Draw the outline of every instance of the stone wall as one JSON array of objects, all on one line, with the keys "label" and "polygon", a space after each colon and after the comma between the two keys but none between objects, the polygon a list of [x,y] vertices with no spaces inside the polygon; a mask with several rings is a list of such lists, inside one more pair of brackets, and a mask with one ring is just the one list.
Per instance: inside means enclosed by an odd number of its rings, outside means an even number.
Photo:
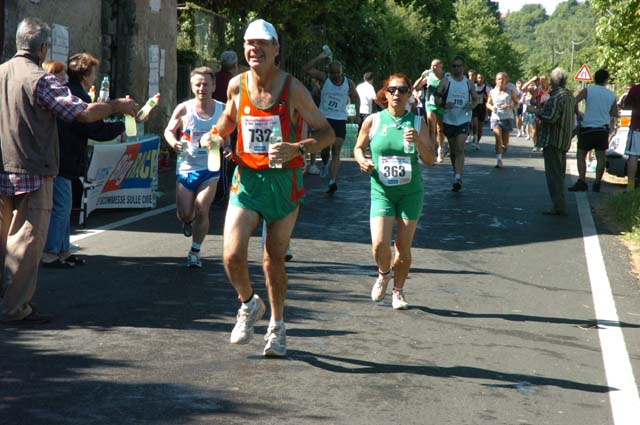
[{"label": "stone wall", "polygon": [[15,54],[15,32],[20,21],[27,16],[37,17],[48,23],[67,26],[69,34],[69,53],[87,52],[101,60],[100,72],[96,82],[97,89],[103,75],[109,74],[112,81],[112,96],[120,97],[129,94],[141,103],[154,94],[148,91],[149,65],[149,45],[156,45],[164,51],[164,76],[159,82],[160,102],[146,126],[146,131],[161,134],[176,103],[176,82],[177,76],[176,53],[176,0],[4,0],[0,5],[4,6],[4,30],[1,56],[3,61]]}]

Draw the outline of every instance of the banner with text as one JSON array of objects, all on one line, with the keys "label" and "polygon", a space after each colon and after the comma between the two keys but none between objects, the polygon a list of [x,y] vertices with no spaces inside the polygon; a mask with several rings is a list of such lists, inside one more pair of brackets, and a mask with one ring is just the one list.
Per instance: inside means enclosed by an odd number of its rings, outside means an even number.
[{"label": "banner with text", "polygon": [[87,214],[98,208],[155,208],[155,197],[154,190],[157,186],[157,169],[160,140],[158,136],[140,141],[118,144],[102,145],[98,144],[94,145],[94,149],[87,175],[87,179],[93,187],[88,191],[86,200]]}]

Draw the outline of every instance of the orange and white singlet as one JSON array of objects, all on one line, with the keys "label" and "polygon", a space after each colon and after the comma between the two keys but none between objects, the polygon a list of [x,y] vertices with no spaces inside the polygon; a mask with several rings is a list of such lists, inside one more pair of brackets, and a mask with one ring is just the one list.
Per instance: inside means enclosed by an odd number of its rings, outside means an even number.
[{"label": "orange and white singlet", "polygon": [[[236,155],[239,165],[255,169],[265,169],[269,168],[268,152],[269,148],[269,137],[273,129],[280,126],[283,142],[294,142],[300,140],[302,125],[302,120],[299,116],[296,122],[292,122],[289,98],[289,93],[293,78],[288,74],[277,100],[267,108],[261,108],[253,104],[248,88],[249,71],[241,74],[240,81],[239,100],[237,118],[238,135],[236,149]],[[301,156],[297,156],[284,164],[282,168],[295,168],[304,166],[304,160]]]}]

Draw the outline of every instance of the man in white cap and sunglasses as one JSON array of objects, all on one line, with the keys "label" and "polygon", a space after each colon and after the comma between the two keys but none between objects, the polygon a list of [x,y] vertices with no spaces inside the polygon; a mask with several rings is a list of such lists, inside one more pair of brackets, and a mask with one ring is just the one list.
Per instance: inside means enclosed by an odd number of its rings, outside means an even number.
[{"label": "man in white cap and sunglasses", "polygon": [[[278,67],[275,62],[279,49],[278,36],[272,24],[260,19],[249,24],[244,36],[244,54],[250,70],[235,77],[229,83],[227,105],[216,126],[221,136],[227,136],[238,126],[238,138],[235,152],[224,146],[225,156],[233,158],[238,164],[234,174],[225,222],[223,259],[226,272],[242,304],[237,314],[237,321],[229,339],[232,344],[246,344],[253,337],[255,323],[265,314],[265,304],[253,290],[248,271],[248,245],[250,237],[262,218],[266,220],[268,229],[263,255],[263,268],[271,312],[271,318],[265,339],[264,356],[286,356],[286,336],[283,318],[287,284],[285,265],[285,253],[304,196],[303,169],[306,152],[317,152],[334,143],[334,133],[328,122],[320,112],[302,83]],[[269,137],[275,128],[280,128],[283,142],[269,145]],[[315,130],[309,138],[301,139],[302,120]]]}]

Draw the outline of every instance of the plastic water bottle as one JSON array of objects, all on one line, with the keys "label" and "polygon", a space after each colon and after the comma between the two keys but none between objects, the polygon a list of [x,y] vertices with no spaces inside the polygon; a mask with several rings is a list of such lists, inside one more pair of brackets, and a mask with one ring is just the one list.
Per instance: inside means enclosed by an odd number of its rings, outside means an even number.
[{"label": "plastic water bottle", "polygon": [[322,50],[329,59],[331,61],[333,61],[333,57],[332,52],[329,47],[329,46],[325,44],[325,45],[322,46]]},{"label": "plastic water bottle", "polygon": [[92,103],[96,101],[96,89],[94,85],[92,85],[89,90],[88,94],[90,98]]},{"label": "plastic water bottle", "polygon": [[109,100],[110,92],[109,94],[110,86],[109,76],[104,76],[101,85],[98,100],[102,102],[106,102]]},{"label": "plastic water bottle", "polygon": [[144,106],[141,108],[136,117],[139,121],[145,120],[151,110],[152,109],[156,106],[159,101],[160,97],[159,93],[155,94],[155,95],[148,99]]},{"label": "plastic water bottle", "polygon": [[[403,139],[403,149],[404,153],[411,154],[415,153],[415,143],[408,142],[406,139]],[[412,128],[410,123],[406,122],[404,122],[402,126],[403,128],[403,136]]]},{"label": "plastic water bottle", "polygon": [[[125,124],[125,133],[127,137],[136,137],[137,135],[137,127],[136,122],[134,117],[128,114],[124,114]],[[130,98],[129,94],[125,97],[130,100]]]},{"label": "plastic water bottle", "polygon": [[[282,142],[282,138],[280,126],[276,126],[272,131],[269,138],[269,143],[270,145],[274,145]],[[273,162],[271,156],[271,148],[269,151],[269,167],[272,168],[282,168],[282,163]]]},{"label": "plastic water bottle", "polygon": [[208,152],[208,167],[209,171],[215,172],[220,170],[221,163],[220,152],[220,147],[222,142],[222,138],[219,134],[217,128],[214,126],[210,134],[210,144]]}]

